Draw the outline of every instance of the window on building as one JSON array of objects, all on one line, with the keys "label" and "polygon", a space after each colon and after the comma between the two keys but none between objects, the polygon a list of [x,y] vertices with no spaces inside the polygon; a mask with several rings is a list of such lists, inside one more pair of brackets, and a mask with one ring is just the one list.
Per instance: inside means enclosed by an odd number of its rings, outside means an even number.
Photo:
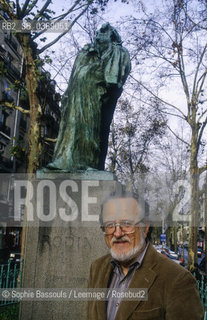
[{"label": "window on building", "polygon": [[0,200],[2,200],[6,201],[8,196],[8,192],[9,184],[8,180],[6,178],[5,180],[3,179],[0,184]]},{"label": "window on building", "polygon": [[8,116],[6,113],[7,112],[2,111],[0,119],[0,125],[5,126],[6,124],[6,120]]},{"label": "window on building", "polygon": [[44,136],[47,136],[48,134],[48,129],[46,125],[44,128]]},{"label": "window on building", "polygon": [[5,148],[5,143],[4,145],[1,141],[0,144],[0,155],[4,152]]},{"label": "window on building", "polygon": [[12,99],[12,94],[10,86],[10,83],[9,82],[5,80],[4,87],[6,89],[4,89],[7,99]]}]

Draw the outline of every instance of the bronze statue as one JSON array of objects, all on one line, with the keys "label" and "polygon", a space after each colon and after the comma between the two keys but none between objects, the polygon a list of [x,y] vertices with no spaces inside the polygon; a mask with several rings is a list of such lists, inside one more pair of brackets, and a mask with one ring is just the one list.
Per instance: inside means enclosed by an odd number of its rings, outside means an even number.
[{"label": "bronze statue", "polygon": [[104,170],[104,165],[107,152],[109,131],[116,103],[122,92],[122,87],[130,71],[130,59],[128,51],[122,45],[121,39],[117,31],[106,22],[97,33],[94,43],[84,46],[78,55],[75,61],[70,78],[68,86],[62,98],[62,112],[59,133],[54,153],[53,162],[47,165],[48,168],[70,172],[81,170],[93,169]]}]

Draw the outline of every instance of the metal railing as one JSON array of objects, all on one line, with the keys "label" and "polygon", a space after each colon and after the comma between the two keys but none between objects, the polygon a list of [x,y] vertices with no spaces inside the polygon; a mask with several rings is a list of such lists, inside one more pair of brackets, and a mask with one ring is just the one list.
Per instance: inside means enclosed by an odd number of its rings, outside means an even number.
[{"label": "metal railing", "polygon": [[201,280],[197,280],[197,283],[200,295],[201,301],[205,309],[206,312],[207,310],[207,281],[206,283],[205,279],[203,275],[201,278]]},{"label": "metal railing", "polygon": [[197,278],[195,273],[194,272],[194,277],[196,278],[198,289],[200,294],[200,298],[204,308],[205,312],[204,320],[207,320],[207,280],[205,276],[203,274],[200,278],[200,279]]},{"label": "metal railing", "polygon": [[[8,264],[4,264],[0,265],[0,289],[4,289],[10,288],[8,289],[15,288],[20,288],[22,283],[22,278],[23,262],[23,258],[22,260],[21,258],[20,263],[15,263],[10,260],[8,260]],[[0,301],[0,306],[3,306],[15,303],[18,303],[17,299],[12,300],[12,299],[8,301],[9,300],[5,299],[2,297]]]}]

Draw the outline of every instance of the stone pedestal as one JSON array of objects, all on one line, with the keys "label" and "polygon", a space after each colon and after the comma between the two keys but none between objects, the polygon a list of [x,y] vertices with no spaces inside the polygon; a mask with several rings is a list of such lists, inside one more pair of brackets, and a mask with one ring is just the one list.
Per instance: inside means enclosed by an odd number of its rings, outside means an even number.
[{"label": "stone pedestal", "polygon": [[[48,179],[46,174],[32,182],[33,194],[31,201],[33,208],[33,212],[27,212],[28,221],[26,231],[24,262],[23,282],[22,288],[87,288],[87,280],[89,275],[90,265],[93,260],[107,253],[107,249],[102,232],[97,221],[102,201],[112,192],[121,186],[115,181],[113,176],[110,176],[110,180],[105,180],[106,176],[103,172],[102,179],[100,174],[97,181],[92,173],[92,179],[83,176],[76,179],[75,175],[65,174],[61,178],[57,175]],[[86,319],[86,307],[85,302],[67,301],[59,299],[56,301],[25,301],[21,302],[19,319],[24,320],[35,320],[39,319],[50,320],[82,320]],[[43,220],[47,217],[55,217],[47,222]],[[40,219],[41,213],[44,219]]]}]

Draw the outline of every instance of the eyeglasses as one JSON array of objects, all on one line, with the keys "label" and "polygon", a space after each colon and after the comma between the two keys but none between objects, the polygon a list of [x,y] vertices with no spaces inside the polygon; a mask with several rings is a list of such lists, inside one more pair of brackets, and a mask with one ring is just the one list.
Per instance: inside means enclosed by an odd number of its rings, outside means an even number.
[{"label": "eyeglasses", "polygon": [[143,219],[141,219],[141,220],[135,223],[132,221],[127,220],[123,220],[118,223],[114,222],[116,221],[108,222],[104,223],[101,227],[101,228],[105,235],[112,235],[115,231],[116,227],[118,226],[122,229],[120,230],[126,234],[130,234],[135,232],[135,227],[139,224],[140,224]]}]

